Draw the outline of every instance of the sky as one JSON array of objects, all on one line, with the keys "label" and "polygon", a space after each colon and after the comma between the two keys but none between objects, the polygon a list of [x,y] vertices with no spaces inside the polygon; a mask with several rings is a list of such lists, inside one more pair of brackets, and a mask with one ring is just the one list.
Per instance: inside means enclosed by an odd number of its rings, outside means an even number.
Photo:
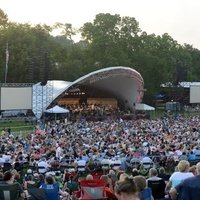
[{"label": "sky", "polygon": [[182,44],[186,43],[191,45],[195,48],[200,49],[200,0],[0,0],[0,8],[7,14],[10,21],[14,22],[36,24],[43,24],[52,25],[57,22],[66,23],[70,23],[75,28],[80,28],[85,22],[93,22],[97,14],[101,13],[120,14],[121,17],[125,16],[134,17],[139,23],[141,29],[149,34],[154,33],[157,35],[161,35],[167,33],[175,40]]}]

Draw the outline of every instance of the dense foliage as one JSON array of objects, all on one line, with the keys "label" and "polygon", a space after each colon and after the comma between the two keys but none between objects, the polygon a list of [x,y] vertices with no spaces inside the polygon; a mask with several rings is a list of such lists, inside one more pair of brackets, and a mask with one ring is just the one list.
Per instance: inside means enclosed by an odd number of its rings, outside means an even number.
[{"label": "dense foliage", "polygon": [[[52,27],[45,24],[32,25],[27,23],[21,24],[9,21],[8,17],[0,8],[0,51],[1,55],[0,64],[0,80],[4,83],[5,65],[5,50],[8,42],[9,54],[8,71],[7,82],[37,82],[44,78],[44,72],[47,73],[46,65],[48,68],[48,79],[71,81],[94,70],[112,66],[126,66],[136,69],[143,76],[148,95],[151,95],[158,91],[161,83],[168,82],[176,83],[177,79],[177,73],[186,72],[184,76],[180,78],[186,81],[200,81],[200,69],[199,65],[200,59],[200,51],[187,44],[181,45],[166,33],[162,35],[148,34],[140,29],[139,24],[134,17],[122,17],[118,14],[112,15],[108,13],[102,13],[97,15],[92,23],[85,23],[79,30],[75,30],[70,23],[63,24],[58,22]],[[77,34],[81,34],[82,40],[78,42],[74,42],[73,37]],[[60,30],[60,34],[56,36],[51,34],[56,30]],[[181,64],[181,72],[177,70],[177,63]]]}]

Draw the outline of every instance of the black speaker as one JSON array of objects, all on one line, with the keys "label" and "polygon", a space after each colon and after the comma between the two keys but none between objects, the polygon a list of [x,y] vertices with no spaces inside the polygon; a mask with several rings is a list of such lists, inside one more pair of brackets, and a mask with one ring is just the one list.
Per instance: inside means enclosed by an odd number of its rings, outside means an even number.
[{"label": "black speaker", "polygon": [[187,71],[187,67],[186,66],[182,61],[178,60],[176,64],[176,71],[175,84],[178,85],[178,83],[183,81],[187,81],[187,73],[188,75]]},{"label": "black speaker", "polygon": [[47,52],[45,52],[44,56],[44,60],[43,69],[41,69],[42,71],[41,75],[42,74],[41,86],[45,86],[47,84],[49,72],[49,57]]}]

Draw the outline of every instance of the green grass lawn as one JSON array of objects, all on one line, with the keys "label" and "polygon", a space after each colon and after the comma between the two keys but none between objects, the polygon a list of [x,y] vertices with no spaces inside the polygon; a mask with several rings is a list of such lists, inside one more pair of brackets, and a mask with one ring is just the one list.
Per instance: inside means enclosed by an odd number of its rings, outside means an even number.
[{"label": "green grass lawn", "polygon": [[23,135],[33,132],[35,125],[30,123],[28,123],[21,119],[16,119],[12,118],[14,119],[1,119],[0,122],[0,130],[1,132],[4,128],[6,130],[10,128],[11,130],[11,134],[12,132],[15,136],[16,135],[22,134]]}]

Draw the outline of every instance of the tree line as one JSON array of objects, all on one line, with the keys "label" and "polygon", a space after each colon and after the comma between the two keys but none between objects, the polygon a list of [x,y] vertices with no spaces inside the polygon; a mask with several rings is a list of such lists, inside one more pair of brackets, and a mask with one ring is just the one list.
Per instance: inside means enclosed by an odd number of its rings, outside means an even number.
[{"label": "tree line", "polygon": [[[92,71],[103,68],[113,66],[123,66],[130,67],[138,71],[143,76],[146,91],[146,95],[151,95],[160,90],[160,84],[168,82],[175,84],[179,81],[200,81],[200,69],[199,65],[200,59],[200,51],[188,44],[180,44],[167,33],[162,35],[148,34],[139,27],[139,23],[135,18],[126,16],[122,17],[118,14],[112,15],[108,13],[103,13],[97,14],[92,22],[88,22],[78,29],[73,28],[72,24],[68,23],[56,23],[51,26],[44,24],[38,24],[34,25],[27,23],[18,23],[10,21],[6,13],[0,8],[0,52],[1,56],[0,63],[0,81],[4,82],[6,59],[5,51],[8,43],[9,57],[7,79],[7,83],[22,83],[31,82],[35,83],[44,79],[55,80],[63,80],[72,81]],[[73,37],[78,34],[82,35],[80,42],[74,42]],[[52,34],[56,31],[60,31],[58,35]]]}]

